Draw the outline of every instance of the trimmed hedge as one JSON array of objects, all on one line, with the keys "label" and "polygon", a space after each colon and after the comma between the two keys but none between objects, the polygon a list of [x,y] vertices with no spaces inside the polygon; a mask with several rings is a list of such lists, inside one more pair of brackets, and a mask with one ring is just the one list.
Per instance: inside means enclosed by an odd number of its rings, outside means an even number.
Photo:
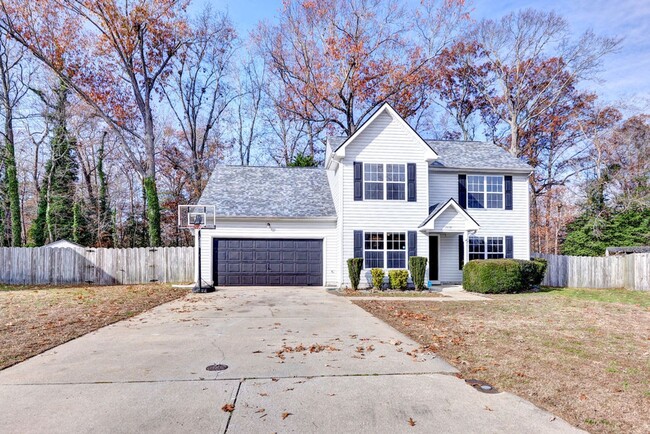
[{"label": "trimmed hedge", "polygon": [[544,277],[547,265],[545,260],[541,259],[528,260],[504,259],[490,259],[486,260],[473,260],[467,263],[463,269],[463,286],[465,290],[482,293],[515,293],[525,291],[540,284]]},{"label": "trimmed hedge", "polygon": [[547,265],[547,260],[540,258],[533,258],[529,261],[523,260],[516,260],[520,265],[527,288],[535,287],[540,285],[544,277],[546,271]]},{"label": "trimmed hedge", "polygon": [[425,257],[414,256],[409,258],[409,269],[413,283],[417,291],[418,290],[423,290],[425,287],[424,280],[425,282],[425,271],[427,263],[427,258]]},{"label": "trimmed hedge", "polygon": [[372,268],[371,271],[371,279],[373,288],[380,290],[382,290],[384,281],[385,273],[383,269],[381,268]]},{"label": "trimmed hedge", "polygon": [[513,293],[520,292],[528,288],[522,272],[522,268],[518,261],[511,259],[490,259],[488,260],[473,260],[468,262],[463,268],[463,286],[465,290],[474,292],[485,293]]},{"label": "trimmed hedge", "polygon": [[359,285],[360,279],[360,274],[363,267],[363,258],[351,258],[347,260],[348,269],[351,285],[354,290],[357,290]]},{"label": "trimmed hedge", "polygon": [[397,269],[395,270],[391,270],[388,272],[389,276],[389,280],[390,288],[393,289],[405,290],[407,287],[409,274],[408,270]]}]

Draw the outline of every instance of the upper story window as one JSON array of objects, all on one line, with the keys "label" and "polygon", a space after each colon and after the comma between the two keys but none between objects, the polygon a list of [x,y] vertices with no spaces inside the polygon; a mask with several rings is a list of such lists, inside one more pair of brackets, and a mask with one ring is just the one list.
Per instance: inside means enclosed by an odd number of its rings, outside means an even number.
[{"label": "upper story window", "polygon": [[503,209],[504,193],[504,178],[499,176],[467,175],[467,204],[468,208],[478,208],[499,209]]},{"label": "upper story window", "polygon": [[386,185],[387,200],[405,200],[406,188],[406,183],[405,164],[386,164],[386,173],[387,187]]},{"label": "upper story window", "polygon": [[364,166],[364,193],[365,199],[369,199],[384,200],[384,169],[383,164],[365,163]]},{"label": "upper story window", "polygon": [[401,164],[364,163],[364,198],[367,200],[406,200],[406,164]]}]

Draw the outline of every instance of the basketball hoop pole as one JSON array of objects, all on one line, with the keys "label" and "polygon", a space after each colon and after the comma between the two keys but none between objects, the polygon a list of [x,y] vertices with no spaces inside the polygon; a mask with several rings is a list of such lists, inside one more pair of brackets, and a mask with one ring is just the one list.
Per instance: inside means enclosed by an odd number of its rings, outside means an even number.
[{"label": "basketball hoop pole", "polygon": [[206,293],[214,291],[214,288],[209,286],[203,287],[202,282],[201,257],[201,223],[193,224],[197,235],[197,241],[198,253],[197,257],[198,263],[198,272],[197,281],[195,287],[192,289],[193,293]]}]

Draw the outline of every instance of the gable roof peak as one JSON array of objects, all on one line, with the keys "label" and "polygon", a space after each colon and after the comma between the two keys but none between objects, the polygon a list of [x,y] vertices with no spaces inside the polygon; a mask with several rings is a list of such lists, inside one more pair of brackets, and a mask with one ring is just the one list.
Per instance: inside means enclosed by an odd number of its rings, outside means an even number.
[{"label": "gable roof peak", "polygon": [[438,158],[438,155],[431,145],[420,136],[410,125],[388,102],[384,102],[366,121],[364,121],[354,133],[340,143],[337,148],[333,149],[331,158],[335,158],[335,155],[342,159],[345,155],[345,148],[351,143],[370,125],[383,113],[388,113],[392,118],[397,120],[413,137],[415,141],[423,145],[427,150],[427,161],[432,161]]}]

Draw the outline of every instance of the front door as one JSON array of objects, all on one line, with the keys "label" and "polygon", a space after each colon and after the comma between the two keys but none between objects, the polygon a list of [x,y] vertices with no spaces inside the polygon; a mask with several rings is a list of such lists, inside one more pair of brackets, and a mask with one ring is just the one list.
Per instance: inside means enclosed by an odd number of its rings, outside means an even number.
[{"label": "front door", "polygon": [[430,235],[429,238],[429,281],[439,282],[439,237],[436,235]]}]

